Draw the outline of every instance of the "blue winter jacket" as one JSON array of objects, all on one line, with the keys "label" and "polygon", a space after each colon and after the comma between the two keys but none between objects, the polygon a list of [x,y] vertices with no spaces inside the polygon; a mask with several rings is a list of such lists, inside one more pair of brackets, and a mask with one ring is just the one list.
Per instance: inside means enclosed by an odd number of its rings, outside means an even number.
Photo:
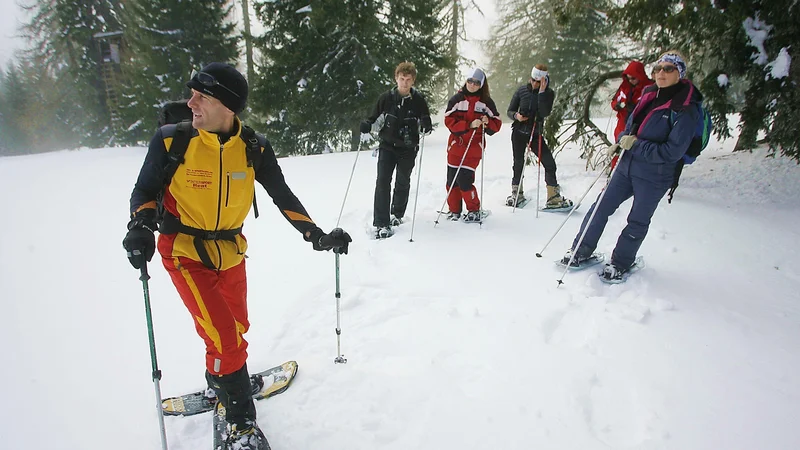
[{"label": "blue winter jacket", "polygon": [[[689,80],[680,80],[683,87],[668,102],[655,108],[647,114],[635,131],[637,140],[629,151],[625,152],[619,163],[618,169],[629,176],[647,179],[660,186],[672,184],[676,165],[686,152],[694,136],[698,120],[698,110],[695,104],[702,101],[702,95]],[[645,107],[657,97],[659,90],[655,84],[646,88],[639,103],[629,117],[626,128],[620,136],[630,134],[633,126],[633,120],[641,109]]]}]

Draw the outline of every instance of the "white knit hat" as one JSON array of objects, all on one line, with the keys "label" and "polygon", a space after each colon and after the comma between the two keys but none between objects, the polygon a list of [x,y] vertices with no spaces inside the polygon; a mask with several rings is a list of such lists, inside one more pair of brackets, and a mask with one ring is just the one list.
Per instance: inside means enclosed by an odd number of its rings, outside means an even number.
[{"label": "white knit hat", "polygon": [[531,78],[535,80],[536,81],[538,81],[544,78],[548,75],[548,72],[543,70],[538,69],[534,66],[531,72]]}]

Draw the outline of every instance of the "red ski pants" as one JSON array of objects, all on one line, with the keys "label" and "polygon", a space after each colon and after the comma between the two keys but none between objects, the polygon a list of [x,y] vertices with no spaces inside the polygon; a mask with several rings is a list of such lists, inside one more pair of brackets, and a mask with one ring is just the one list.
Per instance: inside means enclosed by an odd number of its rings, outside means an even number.
[{"label": "red ski pants", "polygon": [[182,257],[161,258],[179,294],[194,320],[197,332],[206,344],[206,365],[209,372],[215,375],[224,375],[232,373],[240,369],[246,363],[248,342],[242,336],[249,328],[246,297],[247,291],[245,261],[229,269],[217,272],[206,267],[200,262]]}]

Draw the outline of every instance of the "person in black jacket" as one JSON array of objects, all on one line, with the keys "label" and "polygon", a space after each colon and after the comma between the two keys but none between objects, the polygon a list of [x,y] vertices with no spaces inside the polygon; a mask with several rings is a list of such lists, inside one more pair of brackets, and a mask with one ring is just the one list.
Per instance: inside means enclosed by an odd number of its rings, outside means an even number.
[{"label": "person in black jacket", "polygon": [[519,203],[525,199],[521,182],[525,159],[525,152],[529,145],[531,150],[545,168],[545,182],[547,186],[547,201],[545,209],[556,209],[572,207],[572,202],[562,196],[557,181],[556,173],[557,167],[550,149],[542,137],[543,120],[551,113],[556,92],[550,87],[550,80],[547,72],[548,68],[545,64],[537,64],[532,70],[530,79],[528,83],[519,87],[512,98],[507,111],[508,117],[513,120],[512,129],[513,168],[512,187],[512,192],[506,201],[509,206],[514,205],[515,200]]},{"label": "person in black jacket", "polygon": [[[428,105],[424,97],[413,87],[417,74],[415,65],[410,62],[403,62],[396,67],[395,76],[397,86],[381,95],[369,117],[360,124],[361,134],[370,133],[374,127],[379,134],[380,142],[376,185],[374,197],[374,213],[373,224],[376,238],[383,239],[393,235],[392,226],[397,226],[402,223],[408,202],[411,175],[419,148],[420,132],[427,134],[433,129]],[[390,199],[391,180],[396,167],[397,175],[394,191]]]}]

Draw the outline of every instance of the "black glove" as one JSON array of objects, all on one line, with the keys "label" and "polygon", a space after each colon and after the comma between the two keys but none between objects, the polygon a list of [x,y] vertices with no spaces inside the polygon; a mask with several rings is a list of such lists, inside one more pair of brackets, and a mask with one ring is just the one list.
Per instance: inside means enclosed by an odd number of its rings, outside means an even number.
[{"label": "black glove", "polygon": [[430,116],[425,116],[427,117],[423,117],[420,121],[420,130],[423,134],[427,134],[431,132],[433,128],[432,125],[432,121]]},{"label": "black glove", "polygon": [[317,228],[312,231],[308,239],[312,242],[314,250],[321,251],[325,251],[333,249],[334,253],[341,254],[348,254],[349,244],[352,240],[349,234],[340,228],[336,228],[326,235],[321,229]]},{"label": "black glove", "polygon": [[147,209],[139,212],[128,224],[128,232],[123,241],[123,246],[127,252],[128,258],[132,266],[136,269],[140,269],[143,265],[145,260],[150,262],[155,252],[155,238],[154,233],[157,229],[155,218],[155,210],[151,209]]},{"label": "black glove", "polygon": [[366,134],[370,133],[372,128],[372,124],[368,121],[367,122],[366,120],[361,122],[360,127],[360,131],[362,134]]}]

